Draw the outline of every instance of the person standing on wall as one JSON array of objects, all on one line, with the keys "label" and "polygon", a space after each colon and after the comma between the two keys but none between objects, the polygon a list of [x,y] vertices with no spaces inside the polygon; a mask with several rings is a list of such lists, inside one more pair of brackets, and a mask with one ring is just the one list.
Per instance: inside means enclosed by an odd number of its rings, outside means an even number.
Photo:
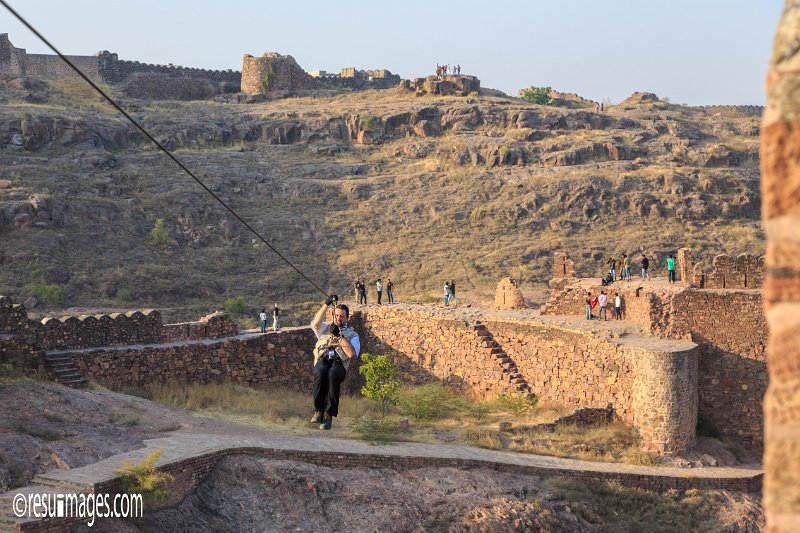
[{"label": "person standing on wall", "polygon": [[649,280],[649,275],[648,271],[649,267],[649,260],[643,253],[641,261],[641,266],[642,272],[641,270],[642,279],[645,280],[645,279]]},{"label": "person standing on wall", "polygon": [[265,307],[264,309],[263,307],[262,310],[259,316],[261,329],[261,333],[266,333],[267,316]]},{"label": "person standing on wall", "polygon": [[279,307],[277,303],[275,303],[273,310],[273,325],[272,327],[274,332],[277,332],[279,329],[279,323],[280,311]]},{"label": "person standing on wall", "polygon": [[615,296],[615,306],[614,310],[615,318],[616,320],[620,320],[622,317],[622,311],[621,309],[622,301],[621,297],[618,292],[617,292]]},{"label": "person standing on wall", "polygon": [[450,297],[451,297],[449,280],[444,281],[444,305],[447,306],[449,305]]},{"label": "person standing on wall", "polygon": [[608,297],[605,293],[605,291],[601,291],[601,293],[598,299],[599,307],[598,316],[598,320],[602,316],[605,322],[607,319],[607,313]]},{"label": "person standing on wall", "polygon": [[586,311],[586,319],[589,320],[592,318],[592,299],[594,298],[591,293],[591,291],[587,291],[587,294],[585,299]]},{"label": "person standing on wall", "polygon": [[387,294],[388,301],[389,305],[394,303],[393,290],[393,282],[389,279],[387,278],[386,290]]},{"label": "person standing on wall", "polygon": [[456,291],[455,280],[451,280],[450,283],[450,300],[455,308],[457,306]]},{"label": "person standing on wall", "polygon": [[359,300],[359,304],[367,305],[366,287],[365,287],[364,283],[359,280],[358,283]]},{"label": "person standing on wall", "polygon": [[376,282],[377,302],[379,306],[381,304],[382,292],[383,288],[381,279],[379,278]]},{"label": "person standing on wall", "polygon": [[672,283],[676,282],[675,259],[673,255],[669,255],[667,259],[668,281]]},{"label": "person standing on wall", "polygon": [[[332,295],[324,301],[312,320],[310,326],[317,339],[314,349],[314,371],[313,392],[314,414],[310,422],[320,425],[320,429],[331,430],[332,419],[338,415],[341,384],[344,380],[351,361],[360,356],[360,340],[356,331],[348,324],[349,316],[349,309],[346,305],[337,303],[336,295]],[[326,314],[330,315],[331,323],[323,322]]]}]

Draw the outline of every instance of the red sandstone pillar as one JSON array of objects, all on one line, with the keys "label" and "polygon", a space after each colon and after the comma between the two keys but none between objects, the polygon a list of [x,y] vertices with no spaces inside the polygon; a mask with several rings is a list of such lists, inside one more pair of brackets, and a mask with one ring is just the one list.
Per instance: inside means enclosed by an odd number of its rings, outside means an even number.
[{"label": "red sandstone pillar", "polygon": [[776,36],[767,79],[767,106],[763,117],[761,153],[762,183],[762,214],[767,237],[766,278],[764,288],[764,301],[770,333],[767,349],[767,366],[770,380],[764,402],[765,417],[764,498],[768,532],[800,531],[800,47],[800,3],[796,0],[786,0],[784,11]]}]

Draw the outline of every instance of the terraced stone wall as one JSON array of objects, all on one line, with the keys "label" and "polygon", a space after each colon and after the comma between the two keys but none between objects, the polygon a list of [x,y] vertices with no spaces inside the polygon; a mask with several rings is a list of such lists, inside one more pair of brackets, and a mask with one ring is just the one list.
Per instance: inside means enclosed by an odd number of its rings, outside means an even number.
[{"label": "terraced stone wall", "polygon": [[502,394],[513,394],[516,390],[492,353],[492,344],[477,334],[473,326],[465,321],[444,318],[421,312],[405,311],[396,311],[386,307],[371,309],[363,314],[362,339],[362,350],[371,353],[391,356],[393,361],[400,369],[400,377],[405,383],[420,384],[440,382],[466,390],[482,398],[495,398]]},{"label": "terraced stone wall", "polygon": [[697,349],[692,347],[669,351],[662,348],[626,345],[583,331],[576,331],[552,325],[503,320],[485,322],[500,347],[509,354],[536,394],[544,399],[561,405],[604,408],[610,405],[622,420],[638,429],[645,449],[661,454],[675,454],[694,444],[697,407]]},{"label": "terraced stone wall", "polygon": [[[177,343],[148,346],[112,348],[73,353],[73,360],[82,373],[110,386],[119,387],[135,386],[142,387],[150,383],[215,383],[230,382],[244,386],[259,387],[278,386],[310,393],[313,382],[313,363],[312,350],[316,339],[308,327],[285,329],[277,333],[272,332],[244,339],[228,339],[207,343]],[[350,366],[343,388],[344,393],[356,394],[364,384],[358,370],[360,362],[354,361]]]}]

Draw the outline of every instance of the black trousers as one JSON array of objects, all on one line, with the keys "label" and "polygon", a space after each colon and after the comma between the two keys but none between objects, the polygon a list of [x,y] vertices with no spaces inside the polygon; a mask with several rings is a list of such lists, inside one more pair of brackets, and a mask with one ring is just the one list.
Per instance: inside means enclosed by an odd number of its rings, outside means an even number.
[{"label": "black trousers", "polygon": [[362,303],[365,305],[367,304],[367,300],[366,295],[365,293],[359,293],[359,304],[363,304]]},{"label": "black trousers", "polygon": [[381,304],[382,291],[377,291],[377,303],[380,304]]},{"label": "black trousers", "polygon": [[315,411],[326,413],[333,417],[337,417],[338,413],[340,391],[340,387],[346,376],[346,371],[341,362],[337,361],[332,363],[323,357],[314,368],[314,376],[313,391],[314,407]]},{"label": "black trousers", "polygon": [[388,303],[394,303],[393,292],[391,289],[386,291],[388,292],[387,293]]}]

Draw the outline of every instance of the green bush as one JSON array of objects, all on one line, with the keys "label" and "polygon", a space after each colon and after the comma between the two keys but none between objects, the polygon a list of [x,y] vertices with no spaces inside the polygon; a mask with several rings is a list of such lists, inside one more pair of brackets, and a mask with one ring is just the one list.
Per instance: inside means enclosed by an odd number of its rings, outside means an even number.
[{"label": "green bush", "polygon": [[155,463],[164,451],[159,448],[149,455],[138,465],[127,462],[116,472],[121,478],[120,483],[122,492],[129,494],[141,494],[144,508],[149,509],[155,508],[162,503],[166,501],[169,496],[168,486],[174,481],[174,476],[159,470],[155,467]]},{"label": "green bush", "polygon": [[378,121],[377,117],[365,113],[359,114],[359,123],[362,130],[366,130],[370,129],[373,124]]},{"label": "green bush", "polygon": [[538,397],[528,398],[522,395],[506,396],[501,395],[495,400],[492,403],[495,408],[499,410],[517,414],[528,412],[532,412],[536,407],[538,401]]},{"label": "green bush", "polygon": [[358,371],[365,376],[366,384],[362,387],[361,391],[363,395],[381,404],[382,419],[385,417],[388,406],[397,403],[397,399],[396,394],[399,387],[399,380],[397,379],[398,369],[386,355],[373,355],[365,352],[362,357],[363,362]]},{"label": "green bush", "polygon": [[398,402],[404,413],[419,420],[431,420],[441,417],[448,409],[448,401],[450,398],[450,392],[443,386],[439,384],[430,384],[417,387],[404,387],[398,391]]},{"label": "green bush", "polygon": [[231,313],[238,314],[245,314],[246,308],[246,302],[244,296],[236,296],[225,301],[224,306],[227,311]]},{"label": "green bush", "polygon": [[64,297],[63,290],[58,284],[39,284],[31,286],[31,293],[39,300],[48,305],[53,305],[62,303]]},{"label": "green bush", "polygon": [[532,103],[542,105],[549,103],[551,99],[549,95],[553,88],[550,87],[531,87],[523,91],[522,98]]},{"label": "green bush", "polygon": [[388,442],[393,440],[398,428],[397,423],[385,419],[381,420],[375,420],[365,417],[361,417],[352,424],[351,428],[354,432],[358,433],[361,439],[374,444]]},{"label": "green bush", "polygon": [[150,237],[155,244],[159,246],[166,246],[174,243],[174,241],[166,227],[164,219],[156,219],[153,227],[150,232]]}]

